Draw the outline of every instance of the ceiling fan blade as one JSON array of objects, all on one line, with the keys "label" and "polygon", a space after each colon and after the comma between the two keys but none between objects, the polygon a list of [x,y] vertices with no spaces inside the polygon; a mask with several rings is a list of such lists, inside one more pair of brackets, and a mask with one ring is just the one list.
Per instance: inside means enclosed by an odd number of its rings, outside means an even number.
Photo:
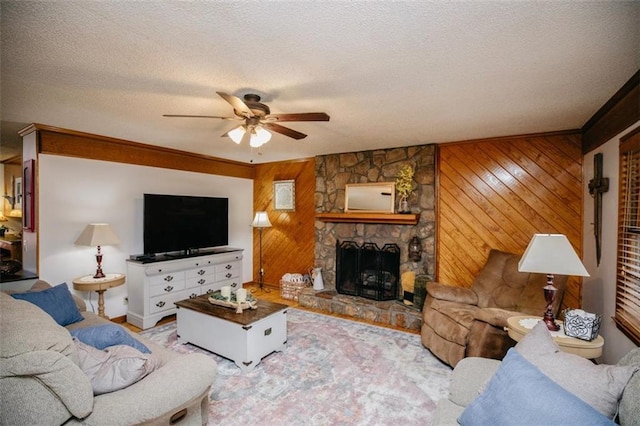
[{"label": "ceiling fan blade", "polygon": [[213,116],[195,115],[189,115],[169,114],[163,114],[163,117],[170,117],[191,118],[209,118],[220,119],[231,120],[235,120],[238,118],[234,117]]},{"label": "ceiling fan blade", "polygon": [[323,112],[312,112],[310,113],[300,113],[278,114],[271,114],[266,117],[267,120],[271,119],[275,119],[275,121],[283,122],[288,121],[330,121],[330,116]]},{"label": "ceiling fan blade", "polygon": [[233,107],[236,114],[249,118],[254,116],[254,114],[248,106],[239,98],[235,96],[227,94],[223,92],[215,92],[220,96],[228,102]]},{"label": "ceiling fan blade", "polygon": [[267,129],[284,135],[298,140],[305,138],[307,135],[286,127],[273,123],[265,123],[261,125]]}]

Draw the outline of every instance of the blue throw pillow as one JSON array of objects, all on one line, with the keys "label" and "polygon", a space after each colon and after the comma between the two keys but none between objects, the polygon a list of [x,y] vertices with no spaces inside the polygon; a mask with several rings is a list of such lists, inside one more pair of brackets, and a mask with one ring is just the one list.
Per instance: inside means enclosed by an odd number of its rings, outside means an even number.
[{"label": "blue throw pillow", "polygon": [[515,349],[510,349],[497,372],[488,383],[485,391],[467,406],[458,420],[461,425],[544,425],[564,424],[599,425],[616,425],[595,409],[551,380],[524,358]]},{"label": "blue throw pillow", "polygon": [[114,345],[127,345],[132,347],[143,353],[152,353],[147,347],[134,338],[122,327],[116,324],[106,324],[76,329],[71,331],[71,335],[75,337],[81,342],[101,350]]},{"label": "blue throw pillow", "polygon": [[63,283],[56,286],[40,291],[11,294],[13,298],[27,301],[37,306],[49,314],[59,325],[64,326],[80,321],[84,319],[75,303],[66,283]]}]

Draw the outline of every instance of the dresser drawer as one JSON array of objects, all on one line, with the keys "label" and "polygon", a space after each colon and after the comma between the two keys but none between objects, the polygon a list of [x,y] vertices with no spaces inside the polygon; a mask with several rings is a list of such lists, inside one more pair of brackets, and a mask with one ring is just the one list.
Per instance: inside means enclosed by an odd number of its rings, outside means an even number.
[{"label": "dresser drawer", "polygon": [[184,271],[179,271],[175,272],[167,273],[160,275],[149,277],[149,285],[153,286],[165,284],[171,284],[180,281],[184,282],[185,275]]},{"label": "dresser drawer", "polygon": [[155,285],[151,285],[149,288],[149,296],[152,297],[165,294],[170,294],[174,293],[179,292],[185,289],[185,280],[177,280],[179,281],[162,282]]},{"label": "dresser drawer", "polygon": [[213,266],[207,266],[203,267],[198,267],[194,269],[186,271],[186,278],[187,280],[200,277],[203,277],[207,275],[215,275],[215,267]]},{"label": "dresser drawer", "polygon": [[241,266],[240,262],[230,262],[230,263],[219,265],[215,267],[215,273],[217,282],[218,281],[226,280],[240,276]]},{"label": "dresser drawer", "polygon": [[149,313],[152,314],[176,308],[174,303],[180,300],[187,298],[184,292],[175,292],[177,293],[172,293],[149,298]]},{"label": "dresser drawer", "polygon": [[206,285],[210,285],[216,282],[215,275],[206,275],[187,279],[185,288],[189,289],[198,288]]}]

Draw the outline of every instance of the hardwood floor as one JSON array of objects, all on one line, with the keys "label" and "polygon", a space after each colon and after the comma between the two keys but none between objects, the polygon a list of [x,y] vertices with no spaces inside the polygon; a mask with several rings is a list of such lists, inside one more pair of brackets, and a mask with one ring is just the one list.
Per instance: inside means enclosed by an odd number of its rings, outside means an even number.
[{"label": "hardwood floor", "polygon": [[[415,334],[419,334],[419,332],[415,330],[411,330],[389,325],[382,324],[366,320],[344,315],[329,313],[325,311],[318,310],[299,306],[298,302],[293,300],[285,299],[281,297],[279,288],[272,288],[266,287],[265,289],[261,290],[251,285],[245,287],[259,300],[264,300],[284,304],[299,309],[345,319],[352,320],[374,325],[412,333]],[[170,316],[163,318],[157,325],[165,324],[175,320],[176,316],[171,314]],[[143,330],[131,324],[125,322],[121,324],[134,332],[139,332]]]}]

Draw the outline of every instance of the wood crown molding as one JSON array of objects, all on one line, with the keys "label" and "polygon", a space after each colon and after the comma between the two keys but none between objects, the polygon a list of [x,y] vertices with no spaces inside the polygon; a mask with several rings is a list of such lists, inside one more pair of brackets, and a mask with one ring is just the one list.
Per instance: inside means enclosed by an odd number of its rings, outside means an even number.
[{"label": "wood crown molding", "polygon": [[254,165],[239,162],[215,157],[130,141],[34,123],[19,131],[19,135],[23,137],[33,132],[37,132],[37,153],[48,154],[115,162],[170,169],[250,179],[254,179],[255,173]]},{"label": "wood crown molding", "polygon": [[580,135],[581,133],[580,129],[570,129],[566,130],[552,131],[538,133],[524,134],[509,136],[488,137],[488,138],[473,139],[458,141],[447,142],[440,144],[436,144],[436,148],[441,145],[453,146],[461,144],[491,143],[504,141],[505,142],[512,142],[518,139],[528,139],[542,137],[569,136],[576,135]]},{"label": "wood crown molding", "polygon": [[613,95],[611,99],[604,104],[587,122],[581,129],[583,138],[582,147],[582,153],[585,154],[595,149],[626,129],[634,123],[640,120],[640,69],[623,85],[624,86]]}]

